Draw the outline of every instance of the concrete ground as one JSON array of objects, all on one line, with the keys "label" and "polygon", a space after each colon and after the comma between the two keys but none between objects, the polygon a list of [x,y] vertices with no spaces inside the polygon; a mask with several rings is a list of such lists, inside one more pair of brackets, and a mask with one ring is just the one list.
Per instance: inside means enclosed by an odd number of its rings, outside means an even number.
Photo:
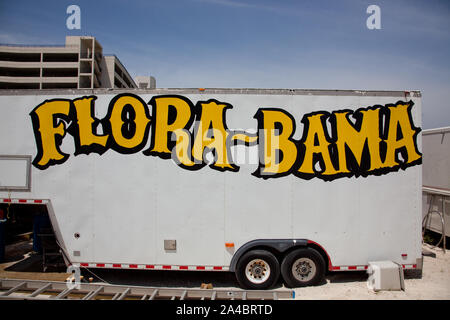
[{"label": "concrete ground", "polygon": [[[318,300],[341,299],[349,300],[368,299],[377,299],[450,300],[450,251],[444,254],[442,250],[424,244],[423,249],[427,253],[424,257],[424,269],[421,275],[416,270],[405,271],[405,291],[384,291],[376,293],[367,288],[367,274],[363,272],[334,272],[327,275],[322,284],[314,287],[295,288],[295,296],[297,300],[313,299]],[[92,277],[94,282],[105,282],[110,284],[178,288],[200,288],[202,283],[211,283],[216,289],[239,289],[233,273],[220,272],[158,271],[132,270],[113,270],[91,269],[81,271],[85,279]],[[39,255],[29,253],[33,245],[29,240],[8,247],[6,252],[7,262],[0,264],[0,278],[61,281],[65,281],[69,275],[65,272],[65,268],[50,270],[42,273],[42,261]],[[289,290],[280,281],[274,290]]]},{"label": "concrete ground", "polygon": [[447,249],[445,255],[442,249],[424,245],[423,248],[425,254],[422,274],[415,270],[405,270],[405,291],[381,291],[376,293],[368,289],[367,284],[367,275],[365,272],[343,273],[334,273],[326,277],[326,283],[322,286],[295,289],[296,293],[296,299],[334,299],[357,300],[361,299],[368,300],[381,299],[386,300],[450,300],[450,253]]}]

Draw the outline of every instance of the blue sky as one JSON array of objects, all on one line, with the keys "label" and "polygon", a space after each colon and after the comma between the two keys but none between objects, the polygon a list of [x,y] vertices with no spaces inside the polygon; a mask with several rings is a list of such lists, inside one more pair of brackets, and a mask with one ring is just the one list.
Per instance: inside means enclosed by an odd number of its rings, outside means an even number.
[{"label": "blue sky", "polygon": [[[98,1],[0,1],[0,43],[25,44],[64,44],[66,35],[94,35],[103,46],[103,53],[115,53],[132,75],[153,75],[157,80],[157,87],[222,87],[343,89],[382,90],[420,89],[423,94],[423,128],[450,127],[450,0],[417,1],[413,0],[368,1],[358,0],[325,1],[213,0],[168,0],[130,1],[120,0]],[[81,30],[67,30],[66,25],[66,9],[71,4],[77,4],[81,9]],[[381,30],[369,30],[366,26],[367,6],[377,4],[381,10]]]}]

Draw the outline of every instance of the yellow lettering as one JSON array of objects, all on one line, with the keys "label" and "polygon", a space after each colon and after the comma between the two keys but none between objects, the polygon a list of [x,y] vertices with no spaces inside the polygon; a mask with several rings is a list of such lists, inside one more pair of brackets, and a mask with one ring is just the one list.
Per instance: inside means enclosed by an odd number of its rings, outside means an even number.
[{"label": "yellow lettering", "polygon": [[116,145],[112,147],[121,153],[133,153],[139,150],[145,145],[148,132],[147,130],[150,120],[147,116],[147,106],[141,99],[133,95],[126,94],[116,97],[113,101],[110,109],[109,120],[111,127],[111,133]]},{"label": "yellow lettering", "polygon": [[153,124],[152,141],[150,149],[143,153],[146,154],[157,155],[166,158],[170,158],[172,146],[169,150],[170,134],[180,129],[188,128],[192,121],[192,114],[191,107],[187,100],[179,97],[157,97],[152,99],[153,109]]},{"label": "yellow lettering", "polygon": [[[396,158],[396,154],[399,149],[405,148],[407,159],[404,159],[404,164],[409,164],[421,158],[421,155],[416,151],[415,136],[419,130],[413,129],[409,113],[412,104],[396,104],[398,105],[388,107],[390,112],[388,132],[387,138],[385,141],[387,145],[386,156],[383,165],[386,167],[393,167],[400,164],[399,163]],[[400,129],[402,137],[397,136]]]},{"label": "yellow lettering", "polygon": [[229,133],[224,124],[224,116],[226,109],[230,107],[228,104],[219,104],[213,101],[205,103],[200,103],[201,111],[201,116],[197,124],[196,130],[193,132],[196,132],[192,154],[194,159],[200,161],[204,162],[203,155],[205,148],[215,151],[215,159],[212,166],[221,170],[234,170],[237,168],[231,162],[226,142]]},{"label": "yellow lettering", "polygon": [[75,109],[77,116],[76,116],[78,128],[78,136],[75,137],[77,141],[78,146],[76,146],[78,150],[75,154],[83,152],[81,150],[86,150],[88,154],[90,152],[94,144],[100,146],[99,153],[102,153],[107,143],[108,135],[99,136],[93,133],[93,126],[95,122],[92,115],[94,108],[94,102],[97,97],[84,97],[86,98],[76,99],[73,101]]},{"label": "yellow lettering", "polygon": [[353,154],[358,165],[358,168],[353,168],[353,170],[359,170],[362,166],[364,146],[365,146],[367,142],[370,160],[370,171],[382,168],[382,162],[380,156],[380,149],[379,144],[381,140],[379,133],[379,116],[380,108],[364,110],[357,111],[361,116],[361,120],[359,132],[351,124],[348,118],[352,112],[348,111],[341,111],[333,113],[336,120],[336,125],[337,139],[336,144],[339,157],[339,171],[342,173],[349,173],[350,171],[348,167],[346,155],[346,146],[350,149]]},{"label": "yellow lettering", "polygon": [[[333,166],[328,148],[330,144],[325,135],[326,126],[322,123],[322,117],[326,117],[326,114],[322,113],[318,113],[316,114],[307,116],[304,122],[308,129],[307,131],[307,135],[304,139],[305,153],[302,165],[301,166],[298,171],[301,173],[311,174],[315,174],[314,165],[314,154],[322,155],[321,156],[323,160],[320,175],[333,175],[338,173]],[[317,138],[317,144],[315,143]]]},{"label": "yellow lettering", "polygon": [[[180,167],[190,170],[200,169],[208,162],[205,156],[209,153],[215,156],[210,166],[221,171],[238,171],[239,167],[234,163],[231,154],[233,147],[239,144],[247,146],[259,146],[259,168],[252,175],[264,178],[285,176],[292,173],[298,177],[307,179],[315,177],[328,181],[342,177],[376,175],[385,174],[419,164],[422,156],[417,147],[417,136],[421,129],[414,126],[411,111],[414,104],[412,101],[358,109],[357,111],[341,110],[331,113],[323,111],[308,114],[303,116],[304,132],[300,141],[293,138],[296,128],[295,120],[286,110],[271,108],[259,108],[254,117],[258,123],[258,133],[240,129],[229,130],[226,123],[226,111],[233,106],[215,100],[201,101],[194,107],[191,101],[183,96],[174,95],[154,96],[149,103],[152,107],[151,117],[147,104],[138,96],[127,92],[116,96],[110,101],[106,117],[100,120],[95,117],[95,107],[96,95],[81,97],[73,100],[63,99],[46,100],[30,113],[37,147],[37,154],[33,161],[34,166],[43,170],[53,165],[65,162],[69,156],[59,149],[67,132],[74,137],[75,155],[95,152],[101,155],[110,148],[122,154],[136,153],[146,145],[152,123],[150,147],[143,154],[174,160]],[[194,118],[197,122],[192,129]],[[103,133],[98,130],[100,123]],[[331,127],[329,135],[327,124]]]},{"label": "yellow lettering", "polygon": [[64,122],[56,120],[59,118],[63,118],[69,121],[68,117],[69,115],[71,104],[69,100],[49,100],[36,107],[30,114],[32,119],[38,151],[33,163],[37,168],[44,169],[51,165],[64,162],[68,158],[67,154],[62,153],[59,147],[66,132],[66,126]]},{"label": "yellow lettering", "polygon": [[263,144],[263,151],[260,155],[261,159],[262,167],[259,168],[261,176],[278,175],[288,173],[295,162],[297,158],[297,147],[291,138],[294,133],[295,126],[294,119],[287,113],[281,110],[265,109],[260,109],[256,116],[259,121],[260,135],[260,139],[262,134],[262,141],[260,140]]}]

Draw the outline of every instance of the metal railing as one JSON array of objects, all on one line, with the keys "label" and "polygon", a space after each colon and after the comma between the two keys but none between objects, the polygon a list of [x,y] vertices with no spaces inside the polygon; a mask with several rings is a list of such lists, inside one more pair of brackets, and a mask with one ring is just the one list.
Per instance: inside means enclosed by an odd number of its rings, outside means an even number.
[{"label": "metal railing", "polygon": [[[446,234],[445,207],[445,203],[447,200],[447,198],[450,199],[450,190],[436,187],[423,186],[423,192],[430,195],[430,201],[427,213],[424,217],[422,221],[422,237],[424,236],[426,228],[430,230],[432,219],[433,214],[438,216],[441,226],[441,237],[439,241],[435,246],[436,248],[443,242],[443,252],[446,253]],[[441,197],[442,212],[433,208],[433,204],[437,197]]]},{"label": "metal railing", "polygon": [[99,284],[94,284],[48,281],[9,279],[0,279],[0,300],[60,300],[64,299],[71,300],[187,300],[267,300],[290,299],[295,297],[293,290],[234,290],[200,289],[168,288],[130,286]]}]

